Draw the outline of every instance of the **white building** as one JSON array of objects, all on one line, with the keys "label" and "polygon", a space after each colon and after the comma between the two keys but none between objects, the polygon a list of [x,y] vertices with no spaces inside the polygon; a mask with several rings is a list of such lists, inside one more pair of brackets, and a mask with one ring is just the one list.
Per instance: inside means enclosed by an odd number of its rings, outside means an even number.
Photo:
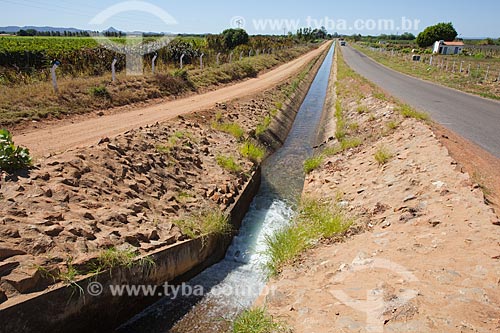
[{"label": "white building", "polygon": [[453,41],[445,41],[441,40],[435,42],[433,48],[433,53],[437,55],[437,53],[446,55],[461,54],[462,51],[464,47],[464,43],[460,41],[457,42]]}]

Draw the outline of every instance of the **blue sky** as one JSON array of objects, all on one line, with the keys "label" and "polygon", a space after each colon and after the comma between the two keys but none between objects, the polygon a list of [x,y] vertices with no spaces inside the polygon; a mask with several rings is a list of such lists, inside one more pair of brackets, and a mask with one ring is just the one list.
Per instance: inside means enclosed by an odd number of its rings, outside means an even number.
[{"label": "blue sky", "polygon": [[325,25],[330,31],[348,34],[356,33],[377,35],[381,33],[401,33],[408,31],[416,34],[427,26],[440,22],[453,22],[456,29],[462,37],[500,37],[500,24],[498,18],[500,11],[500,2],[479,0],[473,1],[454,0],[410,1],[386,1],[382,2],[349,0],[287,1],[260,0],[242,1],[207,1],[195,0],[183,1],[149,0],[148,2],[157,6],[156,14],[162,10],[168,13],[177,21],[177,25],[167,25],[159,18],[149,13],[139,12],[126,12],[113,16],[100,25],[92,25],[88,23],[99,13],[110,6],[124,2],[115,0],[58,1],[44,0],[0,0],[0,26],[15,25],[58,26],[97,30],[102,30],[110,26],[125,31],[160,31],[194,33],[219,32],[231,26],[242,26],[251,34],[266,33],[282,34],[284,30],[292,30],[296,27],[315,26]]}]

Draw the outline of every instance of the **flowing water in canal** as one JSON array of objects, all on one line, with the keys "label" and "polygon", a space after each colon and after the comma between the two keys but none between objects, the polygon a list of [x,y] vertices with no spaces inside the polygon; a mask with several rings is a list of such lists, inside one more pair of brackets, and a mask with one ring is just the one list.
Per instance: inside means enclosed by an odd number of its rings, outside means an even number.
[{"label": "flowing water in canal", "polygon": [[[186,284],[195,291],[193,295],[172,299],[166,297],[151,306],[122,326],[118,332],[164,333],[169,332],[220,332],[227,329],[230,321],[244,309],[252,305],[265,286],[266,273],[261,268],[267,257],[262,253],[265,249],[265,238],[289,223],[294,213],[292,206],[301,193],[304,181],[303,163],[312,153],[316,138],[325,100],[333,58],[334,48],[333,45],[317,74],[299,110],[292,128],[282,148],[269,157],[262,165],[262,184],[245,217],[238,235],[234,239],[223,260],[205,270]],[[206,294],[202,297],[196,291],[201,286]],[[189,287],[185,287],[185,291],[189,292]]]}]

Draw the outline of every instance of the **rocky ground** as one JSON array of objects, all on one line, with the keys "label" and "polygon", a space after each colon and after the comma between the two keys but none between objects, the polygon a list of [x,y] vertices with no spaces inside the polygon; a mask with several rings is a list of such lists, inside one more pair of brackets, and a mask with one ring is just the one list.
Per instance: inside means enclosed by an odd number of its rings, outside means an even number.
[{"label": "rocky ground", "polygon": [[[253,162],[241,156],[239,149],[244,139],[256,143],[255,129],[276,107],[276,101],[285,102],[284,91],[290,86],[288,81],[272,89],[249,98],[218,104],[212,109],[151,126],[134,130],[114,138],[102,138],[99,143],[91,147],[74,150],[45,159],[26,174],[12,175],[2,174],[0,186],[0,288],[0,303],[19,295],[42,290],[73,268],[82,274],[90,262],[107,249],[114,248],[143,254],[192,236],[192,230],[186,231],[176,222],[186,217],[197,216],[207,210],[225,210],[239,193],[255,166]],[[243,131],[243,137],[239,139],[213,126],[214,122],[221,124],[238,124]],[[220,156],[231,157],[241,167],[241,171],[230,171],[222,167],[217,160]]]},{"label": "rocky ground", "polygon": [[[401,116],[396,104],[367,82],[356,76],[339,77],[338,90],[347,122],[353,124],[348,135],[362,139],[363,145],[325,158],[322,166],[307,177],[303,194],[330,201],[356,220],[349,236],[341,243],[325,242],[307,253],[293,267],[289,267],[269,285],[277,290],[261,301],[275,318],[285,321],[297,332],[498,332],[500,328],[500,223],[492,208],[486,204],[482,188],[463,172],[426,123]],[[379,164],[373,156],[382,149],[390,156],[386,164]],[[326,126],[325,137],[334,136],[335,125]]]}]

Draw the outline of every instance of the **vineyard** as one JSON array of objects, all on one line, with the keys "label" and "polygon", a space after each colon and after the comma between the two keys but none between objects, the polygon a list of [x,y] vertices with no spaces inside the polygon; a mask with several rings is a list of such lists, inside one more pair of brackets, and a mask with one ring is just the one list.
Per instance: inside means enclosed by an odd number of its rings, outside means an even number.
[{"label": "vineyard", "polygon": [[[99,76],[109,73],[113,59],[117,58],[116,68],[118,72],[123,70],[126,62],[124,54],[103,47],[100,38],[72,37],[12,37],[0,37],[0,85],[13,85],[21,83],[26,84],[49,80],[51,63],[57,59],[62,65],[58,70],[58,75],[64,77]],[[198,64],[200,55],[204,55],[203,61],[206,66],[214,66],[217,62],[217,53],[221,63],[227,63],[233,55],[236,60],[242,55],[247,56],[291,46],[301,44],[300,40],[292,38],[260,36],[250,37],[247,43],[229,49],[222,42],[221,35],[212,35],[204,37],[176,37],[167,45],[157,50],[157,68],[164,71],[176,67],[182,54],[185,55],[183,61],[185,65]],[[111,38],[110,41],[125,45],[128,40],[124,38]],[[156,42],[157,38],[149,37],[143,39],[144,44]],[[145,55],[145,63],[150,65],[153,53]]]}]

